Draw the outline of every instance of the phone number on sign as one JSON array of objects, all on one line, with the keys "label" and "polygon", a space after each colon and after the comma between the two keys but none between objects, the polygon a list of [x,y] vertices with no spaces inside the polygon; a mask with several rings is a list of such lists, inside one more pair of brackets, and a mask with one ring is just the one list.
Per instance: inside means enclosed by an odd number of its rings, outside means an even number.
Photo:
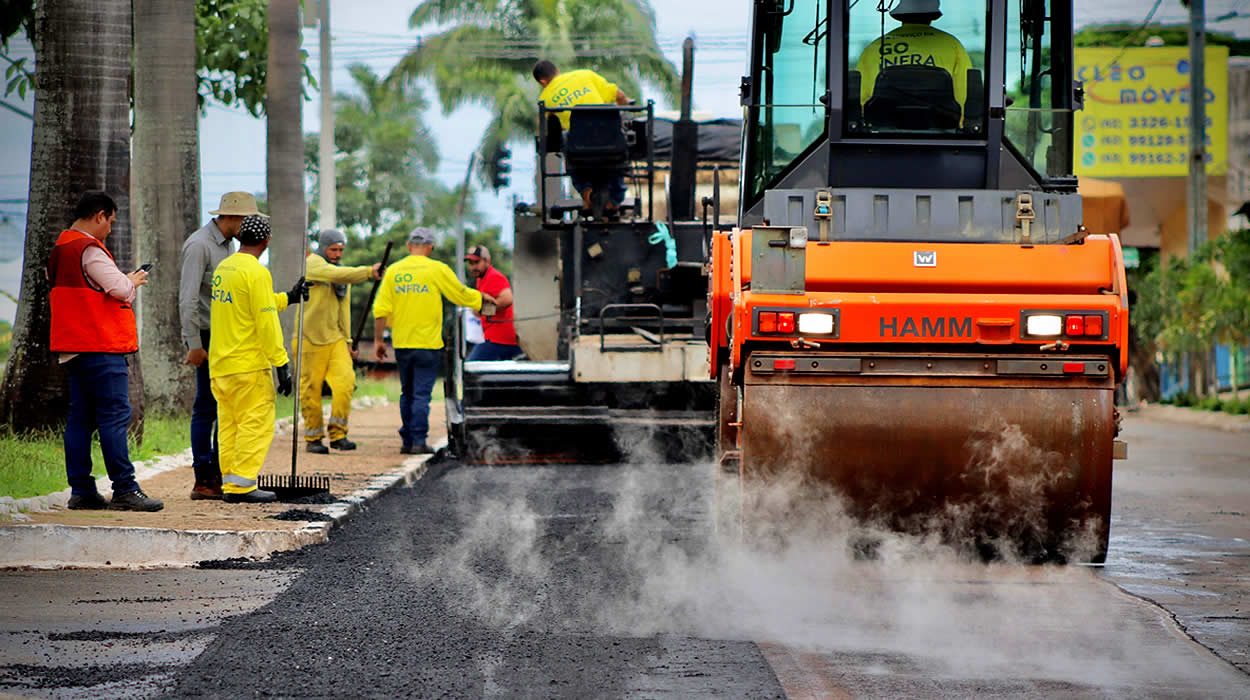
[{"label": "phone number on sign", "polygon": [[1128,162],[1131,164],[1174,164],[1187,162],[1187,154],[1183,152],[1132,152],[1128,154]]},{"label": "phone number on sign", "polygon": [[[1133,129],[1159,129],[1188,128],[1190,123],[1190,117],[1130,117],[1128,120],[1128,128]],[[1205,122],[1207,127],[1212,126],[1213,122],[1212,118],[1206,117]]]}]

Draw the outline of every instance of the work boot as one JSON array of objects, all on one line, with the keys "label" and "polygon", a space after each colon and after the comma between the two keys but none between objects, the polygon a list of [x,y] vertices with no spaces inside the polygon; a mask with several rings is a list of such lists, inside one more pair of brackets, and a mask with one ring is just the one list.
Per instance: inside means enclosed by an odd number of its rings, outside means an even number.
[{"label": "work boot", "polygon": [[413,445],[405,445],[401,447],[400,454],[430,454],[434,453],[434,449],[424,442]]},{"label": "work boot", "polygon": [[268,503],[276,501],[277,497],[275,492],[257,489],[242,494],[228,493],[223,493],[223,499],[225,503]]},{"label": "work boot", "polygon": [[162,501],[149,497],[140,490],[114,496],[110,505],[111,509],[149,512],[160,511],[164,506]]},{"label": "work boot", "polygon": [[358,445],[344,437],[330,442],[328,446],[337,450],[346,451],[355,450]]},{"label": "work boot", "polygon": [[109,508],[109,501],[97,492],[84,495],[71,495],[67,504],[67,508],[73,510],[101,510]]},{"label": "work boot", "polygon": [[190,494],[190,500],[221,500],[223,495],[220,481],[201,481],[197,480]]},{"label": "work boot", "polygon": [[319,454],[329,454],[329,448],[322,444],[321,440],[306,442],[306,451],[310,453]]}]

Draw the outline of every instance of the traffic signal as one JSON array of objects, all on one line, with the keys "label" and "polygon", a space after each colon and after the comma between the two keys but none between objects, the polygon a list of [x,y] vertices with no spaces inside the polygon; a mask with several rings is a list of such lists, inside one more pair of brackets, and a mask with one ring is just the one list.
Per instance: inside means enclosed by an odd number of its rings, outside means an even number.
[{"label": "traffic signal", "polygon": [[493,158],[493,189],[496,191],[510,184],[510,172],[512,171],[510,160],[512,153],[510,149],[501,146],[496,149]]}]

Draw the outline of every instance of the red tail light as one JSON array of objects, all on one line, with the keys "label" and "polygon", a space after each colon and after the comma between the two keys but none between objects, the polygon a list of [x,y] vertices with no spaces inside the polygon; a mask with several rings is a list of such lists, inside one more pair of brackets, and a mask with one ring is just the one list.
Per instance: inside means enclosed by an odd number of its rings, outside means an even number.
[{"label": "red tail light", "polygon": [[1086,315],[1084,318],[1084,330],[1086,335],[1100,337],[1103,335],[1103,317],[1100,315]]},{"label": "red tail light", "polygon": [[795,313],[791,312],[777,312],[777,331],[783,333],[793,333],[795,330]]},{"label": "red tail light", "polygon": [[1081,362],[1065,362],[1063,365],[1063,369],[1064,373],[1071,374],[1073,373],[1078,374],[1083,374],[1085,371],[1085,363]]},{"label": "red tail light", "polygon": [[777,318],[778,314],[775,312],[766,311],[760,312],[759,317],[758,330],[762,333],[772,333],[777,332]]},{"label": "red tail light", "polygon": [[774,370],[793,370],[796,366],[796,361],[793,359],[775,359],[773,362],[773,366]]},{"label": "red tail light", "polygon": [[1077,315],[1068,315],[1065,319],[1065,334],[1069,336],[1078,336],[1085,335],[1086,331],[1085,326],[1085,316]]}]

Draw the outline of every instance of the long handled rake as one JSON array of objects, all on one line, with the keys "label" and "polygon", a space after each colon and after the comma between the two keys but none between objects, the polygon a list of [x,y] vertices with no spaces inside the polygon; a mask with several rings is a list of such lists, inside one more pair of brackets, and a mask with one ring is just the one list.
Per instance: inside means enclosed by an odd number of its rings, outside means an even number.
[{"label": "long handled rake", "polygon": [[[294,401],[292,422],[291,471],[290,476],[280,475],[261,475],[258,481],[258,488],[272,491],[282,500],[291,500],[330,492],[330,478],[326,476],[298,476],[297,471],[297,461],[300,432],[299,428],[301,414],[300,399],[304,312],[305,306],[302,293],[299,298],[296,350],[293,381],[294,387]],[[307,251],[304,251],[304,256],[301,261],[301,278],[306,277]]]}]

